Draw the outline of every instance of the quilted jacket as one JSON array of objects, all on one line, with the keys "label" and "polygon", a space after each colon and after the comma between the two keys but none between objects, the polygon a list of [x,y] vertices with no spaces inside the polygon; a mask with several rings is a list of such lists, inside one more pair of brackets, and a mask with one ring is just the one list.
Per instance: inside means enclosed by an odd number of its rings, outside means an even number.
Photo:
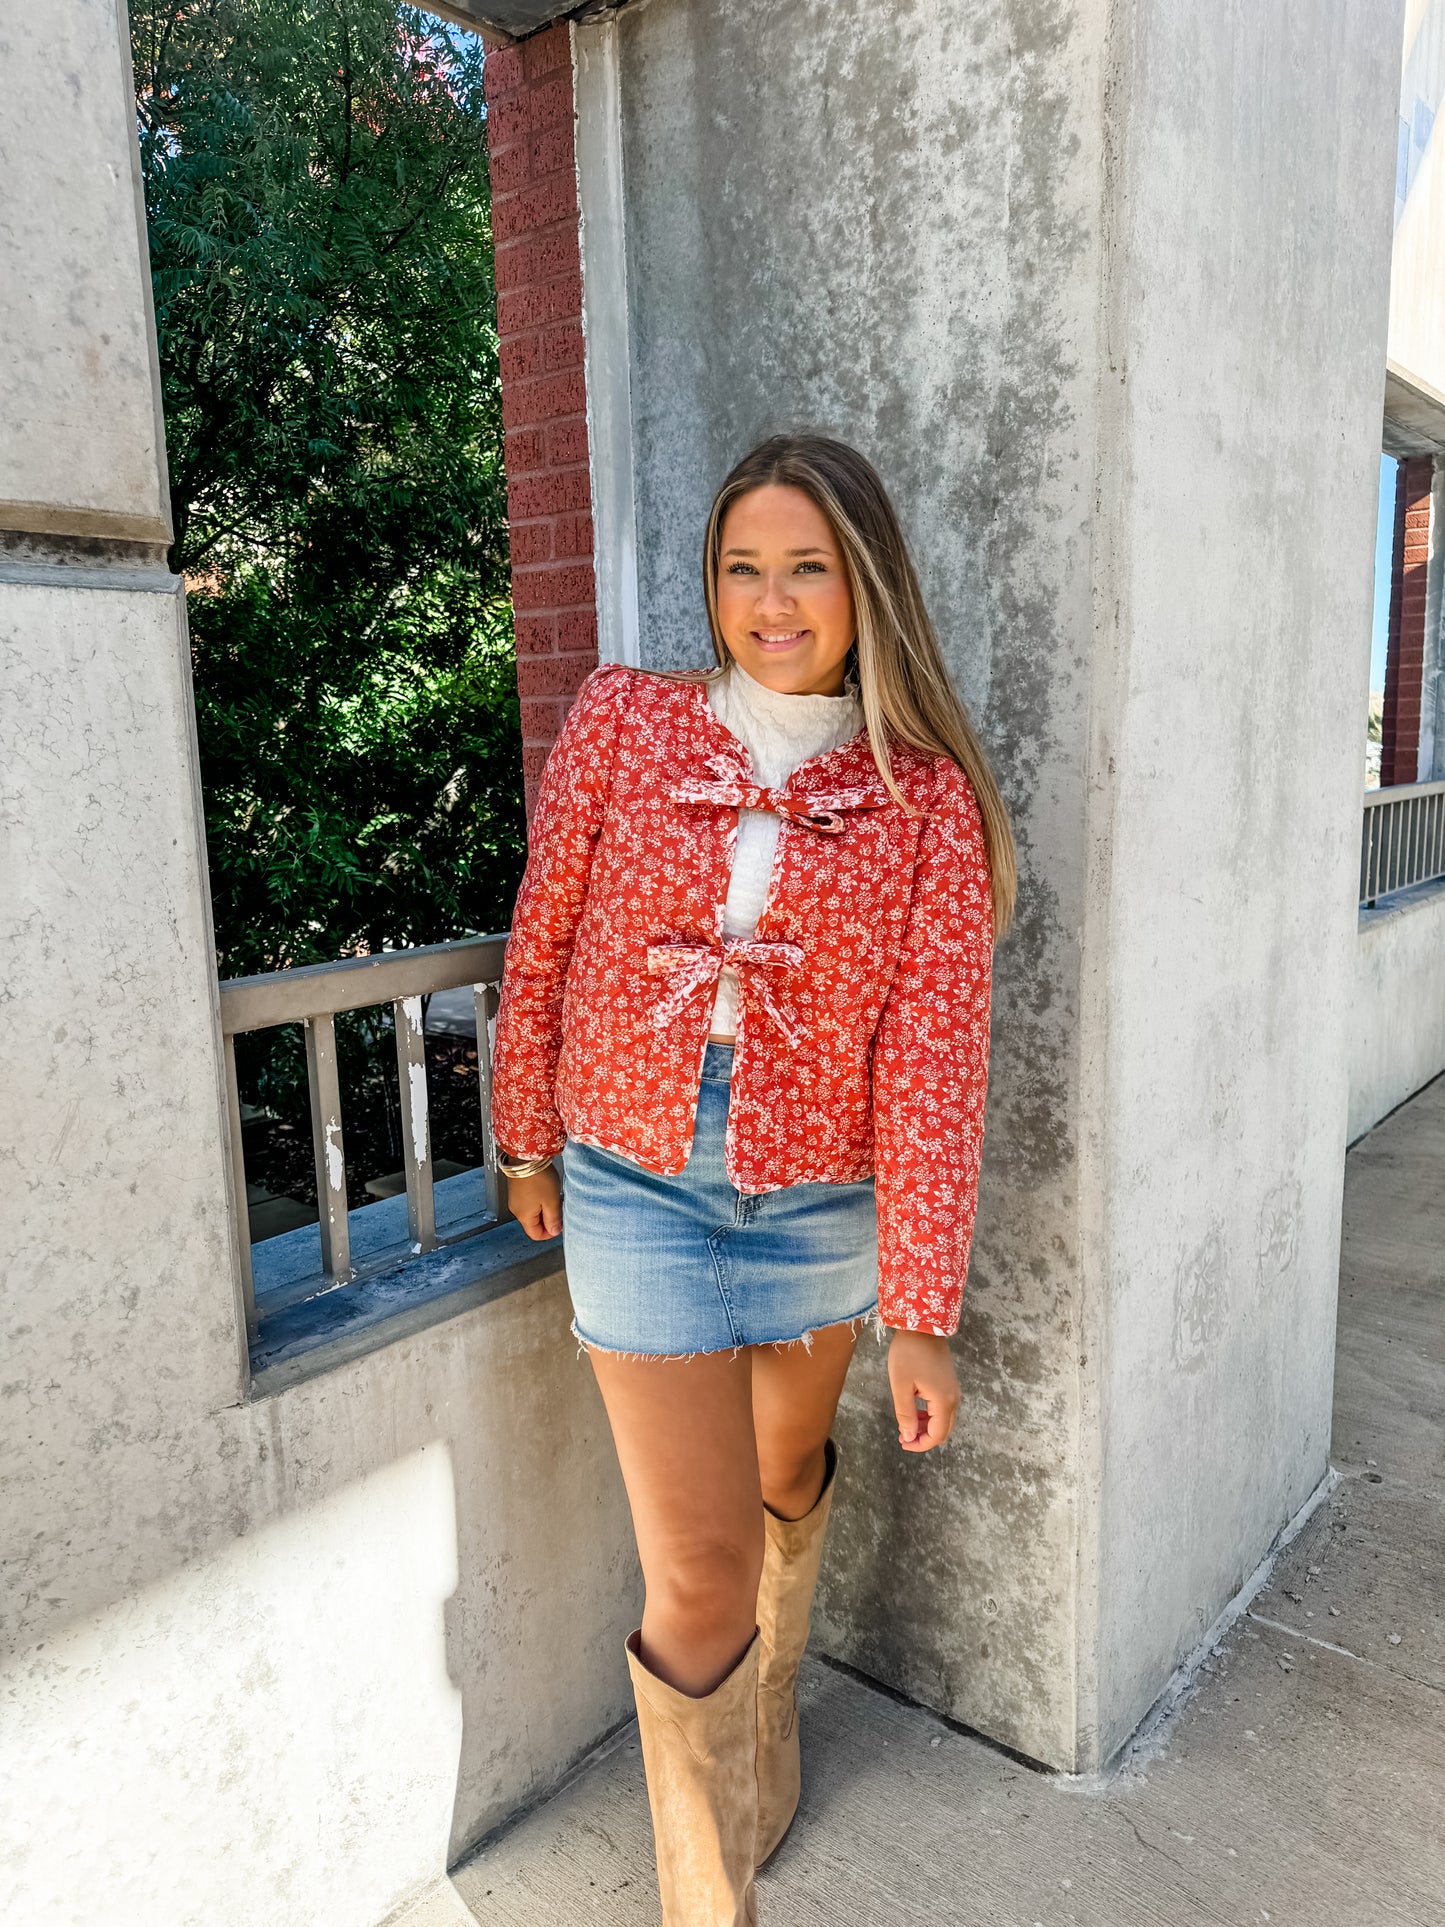
[{"label": "quilted jacket", "polygon": [[[609,664],[584,682],[544,771],[507,950],[496,1032],[492,1108],[495,1137],[515,1157],[556,1153],[569,1135],[661,1173],[681,1173],[689,1156],[716,979],[724,962],[738,973],[738,1015],[725,1152],[731,1182],[750,1194],[808,1181],[852,1182],[874,1174],[879,1236],[879,1312],[886,1325],[947,1335],[957,1328],[972,1232],[985,1106],[993,925],[988,868],[979,810],[967,779],[953,763],[897,744],[890,753],[908,811],[887,795],[865,733],[803,764],[776,790],[756,785],[747,748],[716,718],[704,687]],[[723,913],[741,808],[776,810],[783,817],[767,900],[753,940],[724,940]]]}]

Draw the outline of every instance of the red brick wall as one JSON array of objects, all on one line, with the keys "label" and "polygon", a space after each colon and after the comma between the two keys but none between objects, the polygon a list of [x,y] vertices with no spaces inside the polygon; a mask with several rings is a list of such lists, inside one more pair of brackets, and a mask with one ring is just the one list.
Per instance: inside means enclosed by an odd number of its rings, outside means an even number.
[{"label": "red brick wall", "polygon": [[598,660],[588,454],[570,37],[564,20],[510,48],[488,53],[484,69],[488,111],[506,468],[525,778],[529,816],[543,765],[576,689]]},{"label": "red brick wall", "polygon": [[1393,561],[1382,728],[1381,787],[1417,782],[1425,633],[1426,590],[1433,458],[1419,455],[1398,463]]}]

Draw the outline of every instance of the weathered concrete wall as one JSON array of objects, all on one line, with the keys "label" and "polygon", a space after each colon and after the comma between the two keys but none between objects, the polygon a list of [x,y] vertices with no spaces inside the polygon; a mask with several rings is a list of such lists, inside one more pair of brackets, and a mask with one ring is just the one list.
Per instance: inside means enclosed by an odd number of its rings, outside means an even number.
[{"label": "weathered concrete wall", "polygon": [[[631,1708],[620,1644],[640,1604],[625,1508],[591,1374],[574,1356],[560,1274],[277,1396],[169,1423],[112,1454],[93,1450],[93,1438],[50,1440],[60,1464],[7,1494],[7,1516],[30,1527],[13,1551],[25,1610],[12,1627],[0,1699],[4,1918],[24,1922],[266,1927],[284,1918],[322,1927],[368,1927],[436,1878],[463,1847],[541,1790]],[[539,1411],[568,1414],[543,1451],[530,1449]]]},{"label": "weathered concrete wall", "polygon": [[1440,154],[1445,132],[1435,125],[1445,102],[1445,0],[1405,0],[1396,136],[1397,146],[1388,353],[1392,366],[1435,404],[1434,436],[1445,437],[1445,282],[1445,162]]},{"label": "weathered concrete wall", "polygon": [[1445,1069],[1445,884],[1436,883],[1403,893],[1359,914],[1351,1029],[1348,1138],[1351,1143]]},{"label": "weathered concrete wall", "polygon": [[937,1460],[900,1460],[892,1443],[881,1354],[865,1345],[844,1402],[844,1474],[818,1623],[832,1651],[1044,1761],[1088,1766],[1120,1739],[1324,1466],[1344,1107],[1350,899],[1385,299],[1399,11],[1352,3],[1308,27],[1283,2],[1199,21],[1178,9],[1003,0],[964,10],[925,0],[889,9],[651,0],[618,16],[641,640],[656,665],[706,659],[697,558],[706,503],[729,463],[768,430],[810,424],[850,437],[871,454],[896,493],[956,680],[988,742],[1016,820],[1023,872],[1020,922],[998,957],[993,1076],[978,1240],[958,1349],[966,1403],[957,1443]]},{"label": "weathered concrete wall", "polygon": [[[39,356],[56,410],[39,422],[19,389],[0,385],[0,441],[50,492],[0,547],[0,1091],[0,1566],[0,1915],[7,1923],[368,1927],[439,1881],[449,1856],[551,1781],[631,1704],[620,1640],[636,1621],[637,1581],[623,1494],[590,1370],[575,1354],[560,1273],[456,1315],[265,1398],[250,1400],[228,1204],[219,1036],[184,606],[150,539],[163,536],[160,446],[146,360],[148,287],[130,193],[131,128],[114,6],[68,0],[44,13],[8,11],[0,68],[24,73],[3,138],[27,162],[0,228],[0,298],[74,325],[75,367],[63,340]],[[86,197],[96,181],[126,184],[109,227]]]},{"label": "weathered concrete wall", "polygon": [[131,98],[129,52],[115,0],[70,0],[45,10],[43,32],[36,9],[24,0],[0,0],[0,149],[6,186],[0,213],[0,341],[0,528],[78,533],[151,541],[169,540],[169,506],[160,451],[162,443]]},{"label": "weathered concrete wall", "polygon": [[1086,1342],[1100,1366],[1097,1604],[1097,1753],[1108,1756],[1327,1468],[1351,1008],[1366,674],[1399,9],[1350,0],[1321,21],[1283,3],[1224,13],[1160,5],[1132,8],[1118,50],[1119,184],[1108,211],[1110,364],[1099,474],[1089,908],[1085,926],[1088,1285],[1101,1313]]}]

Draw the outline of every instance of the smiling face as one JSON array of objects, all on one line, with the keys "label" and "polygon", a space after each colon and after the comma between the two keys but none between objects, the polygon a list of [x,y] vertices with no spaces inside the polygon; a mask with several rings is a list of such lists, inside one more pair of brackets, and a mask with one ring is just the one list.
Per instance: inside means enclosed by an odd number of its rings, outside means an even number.
[{"label": "smiling face", "polygon": [[847,655],[856,634],[853,599],[841,551],[826,517],[806,493],[793,486],[770,484],[754,488],[731,504],[722,522],[717,593],[718,620],[727,649],[748,675],[779,694],[840,694],[844,686]]}]

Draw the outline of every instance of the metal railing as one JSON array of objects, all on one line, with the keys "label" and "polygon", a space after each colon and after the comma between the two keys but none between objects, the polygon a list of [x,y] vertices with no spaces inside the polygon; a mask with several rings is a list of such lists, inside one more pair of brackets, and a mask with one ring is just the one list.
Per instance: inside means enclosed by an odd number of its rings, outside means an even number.
[{"label": "metal railing", "polygon": [[492,1218],[505,1217],[505,1187],[496,1168],[496,1147],[490,1127],[491,1021],[495,1016],[506,938],[500,935],[395,951],[220,982],[232,1161],[248,1329],[256,1328],[249,1217],[234,1040],[237,1035],[291,1023],[304,1024],[323,1274],[328,1287],[348,1282],[353,1276],[334,1017],[338,1014],[390,1002],[394,1016],[410,1244],[419,1253],[438,1248],[423,1035],[423,998],[438,991],[472,987],[475,1000],[479,1094],[482,1118],[484,1182]]},{"label": "metal railing", "polygon": [[1393,786],[1365,792],[1361,860],[1360,903],[1372,907],[1379,897],[1445,876],[1445,780],[1421,784]]}]

